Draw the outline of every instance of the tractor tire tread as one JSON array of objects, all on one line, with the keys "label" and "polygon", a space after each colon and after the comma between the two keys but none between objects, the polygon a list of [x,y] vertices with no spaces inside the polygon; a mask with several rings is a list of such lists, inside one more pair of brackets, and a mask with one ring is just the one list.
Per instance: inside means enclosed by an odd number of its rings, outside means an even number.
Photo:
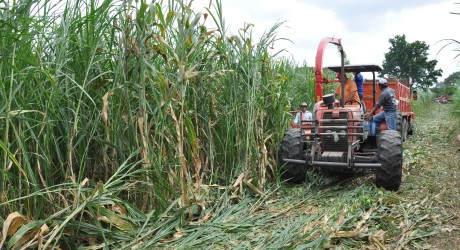
[{"label": "tractor tire tread", "polygon": [[280,166],[282,179],[290,183],[300,183],[306,181],[306,176],[307,166],[303,164],[298,164],[286,162],[283,161],[284,158],[290,159],[305,160],[303,148],[303,144],[301,136],[301,128],[294,128],[287,131],[286,132],[280,145],[278,156],[278,161]]},{"label": "tractor tire tread", "polygon": [[401,184],[402,175],[403,155],[402,140],[401,135],[399,132],[392,130],[388,130],[382,132],[378,149],[381,166],[376,172],[376,185],[384,188],[391,191],[397,191]]}]

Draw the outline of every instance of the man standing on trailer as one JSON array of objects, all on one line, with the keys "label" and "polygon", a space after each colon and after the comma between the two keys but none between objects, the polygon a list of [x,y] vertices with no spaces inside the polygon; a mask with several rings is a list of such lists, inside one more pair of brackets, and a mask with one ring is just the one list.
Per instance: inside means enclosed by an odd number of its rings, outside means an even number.
[{"label": "man standing on trailer", "polygon": [[362,74],[358,71],[354,72],[353,71],[354,77],[354,79],[353,79],[355,82],[358,90],[358,94],[361,101],[363,100],[363,90],[364,78]]},{"label": "man standing on trailer", "polygon": [[[381,91],[379,99],[374,108],[370,113],[366,114],[367,118],[372,121],[373,125],[371,134],[375,135],[375,128],[380,126],[380,124],[384,119],[388,128],[391,130],[396,130],[397,103],[395,95],[395,91],[391,88],[388,87],[387,79],[382,78],[378,81],[378,85]],[[383,107],[383,111],[376,115],[375,116],[375,112],[381,107]]]}]

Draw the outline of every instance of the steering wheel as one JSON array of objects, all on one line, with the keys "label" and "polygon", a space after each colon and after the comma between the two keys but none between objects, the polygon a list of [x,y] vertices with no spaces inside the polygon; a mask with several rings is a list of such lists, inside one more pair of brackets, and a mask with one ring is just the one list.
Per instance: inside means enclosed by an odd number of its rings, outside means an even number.
[{"label": "steering wheel", "polygon": [[362,107],[362,103],[357,101],[353,99],[354,100],[350,100],[346,102],[345,103],[345,104],[349,103],[351,106],[353,103],[357,103],[361,106],[359,107]]},{"label": "steering wheel", "polygon": [[351,104],[355,103],[359,103],[361,106],[361,103],[353,99],[354,100],[350,100],[346,102],[345,103],[345,104],[350,103]]}]

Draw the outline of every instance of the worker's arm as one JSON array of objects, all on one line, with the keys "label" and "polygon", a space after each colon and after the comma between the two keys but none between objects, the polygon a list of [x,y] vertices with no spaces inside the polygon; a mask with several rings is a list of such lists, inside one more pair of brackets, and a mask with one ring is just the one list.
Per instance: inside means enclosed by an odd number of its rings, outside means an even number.
[{"label": "worker's arm", "polygon": [[357,89],[356,91],[351,91],[350,98],[351,99],[347,100],[347,104],[349,101],[349,103],[353,103],[356,92],[357,94]]},{"label": "worker's arm", "polygon": [[379,107],[375,106],[373,110],[372,110],[370,114],[373,115],[375,115],[375,113]]},{"label": "worker's arm", "polygon": [[366,118],[370,120],[372,120],[372,118],[375,114],[377,110],[381,107],[382,103],[381,105],[381,97],[380,95],[379,100],[376,104],[371,112],[366,114],[365,117]]}]

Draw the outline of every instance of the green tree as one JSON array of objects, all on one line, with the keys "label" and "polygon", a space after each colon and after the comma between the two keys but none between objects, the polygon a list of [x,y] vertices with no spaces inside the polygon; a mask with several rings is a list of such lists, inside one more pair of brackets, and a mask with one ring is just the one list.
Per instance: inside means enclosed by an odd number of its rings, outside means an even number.
[{"label": "green tree", "polygon": [[460,70],[459,72],[455,72],[451,74],[446,78],[445,77],[444,81],[439,82],[436,86],[436,88],[432,88],[431,90],[438,95],[452,95],[456,93],[458,88],[459,86],[460,88]]},{"label": "green tree", "polygon": [[435,69],[438,60],[428,60],[428,53],[429,47],[424,41],[417,41],[410,43],[406,41],[406,35],[398,35],[388,40],[391,45],[389,52],[385,53],[385,58],[383,62],[383,69],[380,74],[380,76],[387,75],[390,77],[403,78],[412,78],[413,82],[419,87],[423,89],[427,89],[437,83],[437,78],[442,75],[442,69]]},{"label": "green tree", "polygon": [[455,72],[449,75],[444,81],[443,86],[460,86],[460,70],[459,72]]}]

